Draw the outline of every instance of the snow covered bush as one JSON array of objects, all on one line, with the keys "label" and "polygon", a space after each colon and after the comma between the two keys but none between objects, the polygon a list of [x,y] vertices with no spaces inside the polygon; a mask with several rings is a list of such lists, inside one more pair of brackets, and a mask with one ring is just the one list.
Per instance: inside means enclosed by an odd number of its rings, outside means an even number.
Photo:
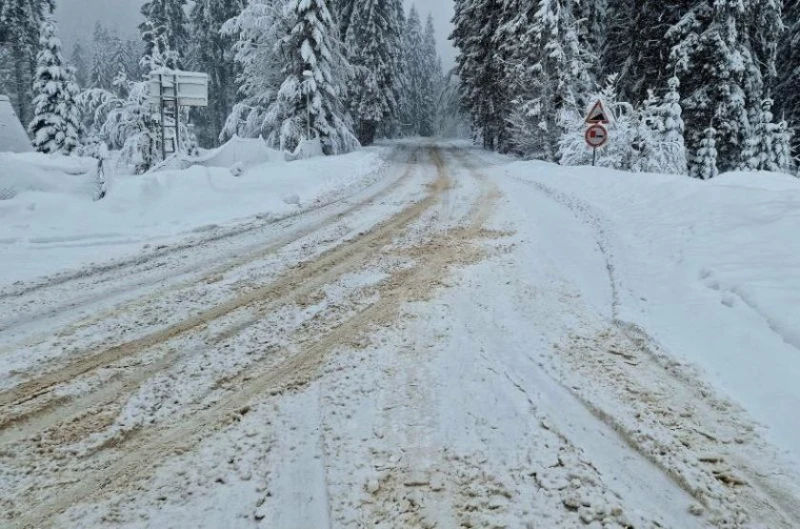
[{"label": "snow covered bush", "polygon": [[29,130],[33,137],[33,146],[41,152],[70,154],[79,146],[81,123],[79,108],[76,99],[80,91],[75,78],[74,71],[64,63],[56,26],[52,20],[46,19],[42,25],[40,33],[40,50],[37,56],[37,66],[34,84],[34,117],[29,126]]}]

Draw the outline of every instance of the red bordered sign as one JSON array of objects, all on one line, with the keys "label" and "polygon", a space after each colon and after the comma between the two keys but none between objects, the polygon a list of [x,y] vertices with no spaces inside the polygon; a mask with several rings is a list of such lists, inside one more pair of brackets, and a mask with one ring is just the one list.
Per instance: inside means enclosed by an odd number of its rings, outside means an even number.
[{"label": "red bordered sign", "polygon": [[599,124],[604,125],[610,124],[610,117],[602,101],[598,100],[589,111],[586,116],[585,122],[590,125],[595,125]]},{"label": "red bordered sign", "polygon": [[608,130],[603,126],[598,124],[592,126],[587,129],[585,136],[586,143],[591,147],[595,149],[603,147],[609,140],[609,135]]}]

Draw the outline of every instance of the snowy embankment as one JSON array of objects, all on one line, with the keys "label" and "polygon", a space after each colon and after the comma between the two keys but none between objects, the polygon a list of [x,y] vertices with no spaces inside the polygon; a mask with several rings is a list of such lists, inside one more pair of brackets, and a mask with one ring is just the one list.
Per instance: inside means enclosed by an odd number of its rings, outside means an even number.
[{"label": "snowy embankment", "polygon": [[[635,324],[648,332],[672,354],[702,369],[710,381],[745,407],[751,416],[768,427],[767,437],[800,461],[797,440],[800,436],[800,391],[797,384],[800,374],[800,180],[786,175],[763,173],[732,173],[707,182],[674,176],[633,174],[587,167],[570,169],[537,162],[504,164],[502,159],[486,157],[496,164],[495,173],[507,177],[510,185],[535,213],[532,220],[547,224],[536,229],[553,231],[548,251],[565,275],[597,311],[618,322]],[[587,255],[583,239],[592,240],[596,256]]]},{"label": "snowy embankment", "polygon": [[383,165],[385,149],[367,149],[343,156],[292,162],[276,161],[274,156],[261,157],[267,163],[256,163],[250,148],[210,152],[202,161],[206,166],[196,166],[183,170],[165,170],[140,176],[108,174],[106,199],[93,201],[95,182],[93,160],[39,155],[0,153],[0,190],[6,189],[6,200],[0,200],[0,250],[3,256],[0,285],[81,267],[90,263],[128,257],[146,250],[191,237],[201,239],[207,234],[258,219],[278,219],[341,198],[351,189],[365,186]]}]

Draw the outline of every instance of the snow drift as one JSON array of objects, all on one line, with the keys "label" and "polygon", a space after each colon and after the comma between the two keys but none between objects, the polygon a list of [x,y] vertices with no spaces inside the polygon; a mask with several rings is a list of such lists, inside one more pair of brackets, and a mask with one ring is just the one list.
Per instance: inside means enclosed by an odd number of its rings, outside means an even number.
[{"label": "snow drift", "polygon": [[82,196],[91,198],[95,189],[94,176],[97,162],[90,158],[69,157],[61,155],[47,155],[36,153],[22,153],[0,152],[0,201],[11,199],[21,193],[30,192],[38,192],[62,194],[70,196]]},{"label": "snow drift", "polygon": [[[195,166],[182,170],[164,170],[143,175],[107,175],[107,197],[94,203],[94,160],[29,154],[0,154],[0,190],[5,186],[13,190],[5,200],[0,200],[0,249],[4,257],[0,275],[0,284],[47,274],[93,261],[121,257],[140,251],[143,244],[164,243],[199,231],[246,221],[257,216],[281,217],[315,205],[374,174],[383,165],[383,149],[374,148],[343,156],[295,162],[274,161],[254,165],[235,178],[227,167]],[[209,163],[223,163],[237,158],[236,150],[229,145],[213,154]],[[250,141],[238,153],[251,160],[272,155],[272,151],[252,148]]]},{"label": "snow drift", "polygon": [[33,150],[29,139],[22,125],[16,115],[7,96],[0,95],[0,152],[28,152]]},{"label": "snow drift", "polygon": [[800,429],[800,396],[795,388],[800,377],[800,269],[800,179],[777,173],[727,173],[707,182],[680,176],[626,173],[608,169],[585,167],[564,167],[538,162],[507,163],[507,159],[493,158],[500,165],[498,172],[523,185],[513,187],[535,213],[533,220],[546,233],[561,234],[546,246],[557,264],[588,301],[603,315],[642,327],[673,354],[701,368],[716,385],[746,407],[750,413],[769,427],[772,441],[787,449],[795,448]]}]

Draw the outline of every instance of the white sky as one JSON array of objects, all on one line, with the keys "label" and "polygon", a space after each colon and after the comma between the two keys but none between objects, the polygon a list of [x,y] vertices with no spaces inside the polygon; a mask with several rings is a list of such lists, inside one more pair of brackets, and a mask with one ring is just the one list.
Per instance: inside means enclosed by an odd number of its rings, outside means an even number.
[{"label": "white sky", "polygon": [[[59,21],[67,54],[70,52],[72,45],[77,38],[90,39],[95,22],[99,20],[104,22],[107,26],[117,28],[122,35],[137,35],[136,28],[140,20],[139,7],[145,0],[58,0],[57,17]],[[408,5],[415,3],[423,18],[431,11],[436,21],[439,45],[445,68],[449,68],[454,64],[455,52],[447,40],[451,30],[451,21],[453,14],[453,0],[405,0]]]}]

